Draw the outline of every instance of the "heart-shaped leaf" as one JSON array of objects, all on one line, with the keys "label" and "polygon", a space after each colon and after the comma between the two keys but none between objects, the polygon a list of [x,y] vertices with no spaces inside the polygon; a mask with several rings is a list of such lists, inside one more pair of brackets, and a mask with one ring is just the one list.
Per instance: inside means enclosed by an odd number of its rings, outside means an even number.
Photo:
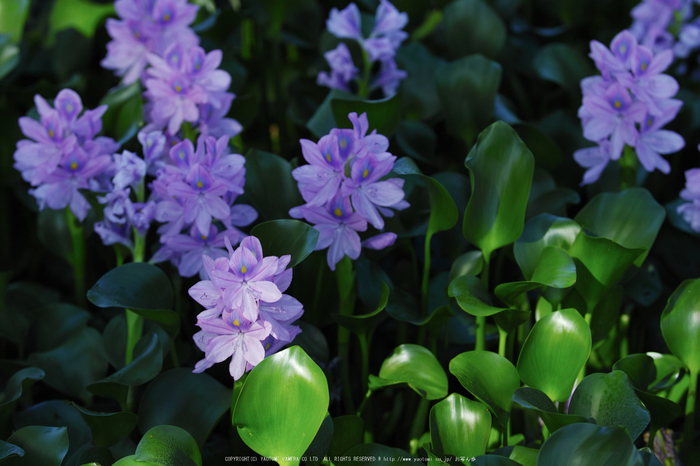
[{"label": "heart-shaped leaf", "polygon": [[133,456],[134,461],[140,463],[147,463],[162,466],[183,466],[187,465],[202,466],[202,460],[200,451],[196,442],[188,432],[176,426],[164,425],[154,427],[146,432],[139,443]]},{"label": "heart-shaped leaf", "polygon": [[580,97],[580,83],[582,79],[594,73],[588,59],[580,53],[578,49],[570,45],[562,43],[553,43],[545,46],[540,49],[531,64],[539,76],[543,79],[559,84],[572,94]]},{"label": "heart-shaped leaf", "polygon": [[468,399],[458,394],[454,393],[432,407],[430,411],[430,435],[432,446],[432,452],[439,457],[443,457],[451,455],[471,457],[485,454],[491,428],[491,417],[486,407],[480,403]]},{"label": "heart-shaped leaf", "polygon": [[576,415],[558,413],[557,408],[549,397],[541,391],[530,387],[521,387],[516,390],[513,396],[513,401],[523,407],[529,409],[535,410],[542,419],[550,433],[554,432],[558,429],[564,426],[575,423],[587,422],[586,418]]},{"label": "heart-shaped leaf", "polygon": [[281,256],[291,254],[291,260],[288,267],[291,268],[295,266],[305,259],[314,249],[318,240],[318,231],[306,223],[298,220],[288,219],[281,219],[264,222],[255,226],[251,231],[251,236],[257,237],[260,241],[266,255]]},{"label": "heart-shaped leaf", "polygon": [[68,435],[66,427],[56,427],[28,426],[20,429],[15,432],[7,439],[7,443],[14,445],[24,450],[24,457],[11,457],[2,461],[3,465],[12,466],[34,465],[51,466],[61,466],[62,462],[68,451]]},{"label": "heart-shaped leaf", "polygon": [[696,374],[700,373],[700,279],[683,281],[669,299],[661,317],[661,328],[664,339],[672,353],[682,361],[689,368],[690,372]]},{"label": "heart-shaped leaf", "polygon": [[564,309],[545,316],[536,323],[530,332],[523,346],[518,360],[517,367],[520,378],[525,384],[538,389],[545,393],[549,398],[555,401],[566,401],[569,397],[579,372],[586,362],[590,354],[591,348],[591,334],[588,325],[578,311],[574,309]]},{"label": "heart-shaped leaf", "polygon": [[481,54],[489,58],[495,58],[504,45],[506,38],[506,28],[504,22],[494,10],[483,0],[458,0],[450,3],[445,9],[443,22],[446,42],[452,55],[456,57],[461,57],[476,54]]},{"label": "heart-shaped leaf", "polygon": [[128,412],[113,412],[108,413],[91,411],[72,403],[73,407],[78,411],[91,430],[92,434],[92,443],[97,446],[105,447],[109,447],[117,443],[128,436],[136,426],[138,422],[138,418],[135,414]]},{"label": "heart-shaped leaf", "polygon": [[569,413],[579,415],[585,418],[593,418],[599,426],[624,426],[632,439],[636,439],[648,425],[650,420],[650,414],[636,395],[634,390],[625,373],[621,371],[614,371],[609,374],[598,373],[587,376],[578,386],[571,399],[569,406]]},{"label": "heart-shaped leaf", "polygon": [[459,306],[466,312],[475,316],[490,316],[508,310],[508,308],[498,307],[492,306],[490,297],[480,278],[470,275],[462,275],[454,279],[450,284],[448,290],[448,296],[455,298]]},{"label": "heart-shaped leaf", "polygon": [[471,196],[464,215],[463,232],[467,240],[481,249],[484,256],[484,260],[488,262],[493,251],[517,240],[523,232],[525,212],[534,169],[534,158],[529,150],[511,127],[502,122],[496,122],[483,131],[466,159],[465,164],[469,170],[472,189]]},{"label": "heart-shaped leaf", "polygon": [[522,236],[514,243],[514,254],[517,262],[527,281],[531,279],[539,263],[543,250],[550,246],[558,247],[566,251],[571,247],[582,228],[572,219],[559,217],[549,214],[541,214],[528,221],[525,225]]},{"label": "heart-shaped leaf", "polygon": [[396,348],[391,356],[384,360],[379,372],[379,377],[370,375],[369,388],[374,391],[382,387],[405,383],[420,395],[429,400],[444,398],[447,394],[448,388],[448,380],[443,368],[433,353],[424,347],[413,344],[404,344]]},{"label": "heart-shaped leaf", "polygon": [[347,450],[363,442],[364,426],[364,420],[360,417],[353,415],[347,415],[338,417],[332,419],[333,423],[334,433],[332,441],[328,451],[328,455],[331,459],[338,456],[343,456]]},{"label": "heart-shaped leaf", "polygon": [[517,370],[510,361],[495,353],[488,351],[470,351],[460,354],[451,360],[449,366],[450,372],[455,375],[464,388],[489,407],[496,417],[499,423],[503,426],[507,425],[511,407],[513,394],[520,386],[520,380]]},{"label": "heart-shaped leaf", "polygon": [[0,402],[0,436],[7,438],[12,431],[11,426],[11,417],[14,412],[17,402],[25,391],[36,382],[43,379],[45,375],[44,371],[36,367],[30,367],[19,370],[9,378]]},{"label": "heart-shaped leaf", "polygon": [[299,460],[311,443],[320,427],[328,409],[329,401],[328,384],[322,370],[308,356],[301,348],[294,346],[266,358],[252,370],[246,379],[233,412],[233,422],[244,442],[258,454],[276,459],[280,465],[289,464],[299,464]]}]

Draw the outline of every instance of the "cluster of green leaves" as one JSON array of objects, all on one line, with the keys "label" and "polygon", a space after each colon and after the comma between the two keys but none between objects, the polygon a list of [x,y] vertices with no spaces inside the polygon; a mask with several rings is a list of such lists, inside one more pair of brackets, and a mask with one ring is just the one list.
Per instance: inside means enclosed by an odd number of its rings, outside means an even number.
[{"label": "cluster of green leaves", "polygon": [[[433,464],[523,465],[604,464],[652,465],[682,455],[688,465],[697,457],[696,399],[700,357],[700,240],[675,210],[683,170],[697,164],[690,156],[699,141],[697,114],[700,90],[689,78],[679,77],[686,106],[672,128],[682,134],[691,150],[673,157],[671,176],[639,176],[645,187],[619,191],[619,175],[612,163],[594,187],[578,188],[582,173],[570,155],[585,145],[576,111],[580,103],[580,80],[594,72],[586,56],[591,38],[606,42],[627,25],[635,1],[515,0],[395,0],[394,5],[409,14],[409,38],[397,52],[397,65],[409,73],[396,95],[382,99],[378,91],[365,101],[350,93],[317,87],[314,76],[327,66],[321,55],[339,43],[323,28],[330,9],[346,7],[348,1],[278,0],[190,0],[202,6],[195,25],[205,47],[222,49],[236,99],[230,114],[245,126],[233,143],[247,158],[244,202],[254,205],[261,218],[248,232],[260,238],[266,255],[291,254],[295,273],[289,293],[305,304],[302,331],[293,346],[269,357],[234,385],[224,363],[198,375],[190,372],[202,354],[192,340],[198,309],[186,293],[196,279],[182,279],[172,267],[130,262],[117,268],[112,254],[90,230],[100,215],[91,213],[85,224],[88,303],[73,298],[71,266],[79,257],[64,213],[38,209],[11,162],[16,142],[22,138],[16,119],[31,112],[33,94],[52,96],[65,86],[78,90],[88,109],[105,102],[104,131],[129,150],[140,152],[135,136],[144,123],[141,84],[117,88],[118,80],[99,67],[108,37],[102,24],[115,11],[111,2],[94,0],[0,1],[0,227],[0,463],[10,465],[218,465],[230,457],[269,457],[281,464],[370,464],[417,460]],[[403,177],[410,208],[387,220],[387,230],[398,233],[397,243],[386,251],[365,251],[355,263],[341,262],[336,277],[326,268],[324,252],[312,252],[319,236],[311,226],[288,218],[289,209],[303,202],[290,172],[302,161],[298,138],[316,139],[336,127],[349,127],[348,112],[367,112],[371,128],[391,138],[390,151],[400,157],[391,176]],[[366,24],[378,1],[359,0]],[[151,232],[147,244],[157,247],[158,236]]]}]

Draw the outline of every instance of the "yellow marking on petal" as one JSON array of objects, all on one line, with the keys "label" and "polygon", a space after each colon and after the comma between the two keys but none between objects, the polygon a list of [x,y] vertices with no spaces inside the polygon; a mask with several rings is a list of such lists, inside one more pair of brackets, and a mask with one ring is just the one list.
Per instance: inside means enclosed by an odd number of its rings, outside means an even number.
[{"label": "yellow marking on petal", "polygon": [[181,160],[184,160],[185,156],[185,155],[184,151],[180,151],[179,156]]},{"label": "yellow marking on petal", "polygon": [[201,180],[200,179],[197,183],[197,187],[200,188],[204,187],[203,186],[203,184]]},{"label": "yellow marking on petal", "polygon": [[247,270],[244,264],[241,269],[241,273],[246,273]]},{"label": "yellow marking on petal", "polygon": [[340,208],[338,207],[334,210],[334,214],[338,217],[340,217],[342,216],[342,212]]},{"label": "yellow marking on petal", "polygon": [[331,161],[330,153],[327,153],[326,155],[326,159],[328,162],[332,162]]},{"label": "yellow marking on petal", "polygon": [[50,138],[53,138],[54,137],[54,133],[53,129],[49,129],[48,135],[49,133]]},{"label": "yellow marking on petal", "polygon": [[195,69],[199,70],[201,68],[201,64],[199,63],[197,63],[195,67]]},{"label": "yellow marking on petal", "polygon": [[625,53],[627,49],[626,45],[622,44],[620,48],[620,52],[623,54]]},{"label": "yellow marking on petal", "polygon": [[166,22],[168,22],[170,20],[170,16],[169,14],[165,14],[163,17],[163,21]]},{"label": "yellow marking on petal", "polygon": [[617,99],[614,103],[615,108],[621,108],[621,102],[618,100]]},{"label": "yellow marking on petal", "polygon": [[71,111],[72,113],[73,108],[71,104],[70,103],[66,105],[66,111],[70,113]]},{"label": "yellow marking on petal", "polygon": [[208,237],[203,235],[201,235],[201,239],[203,240],[207,240]]},{"label": "yellow marking on petal", "polygon": [[347,141],[345,139],[341,139],[339,144],[341,148],[341,149],[345,149],[347,146]]},{"label": "yellow marking on petal", "polygon": [[177,85],[175,87],[176,92],[181,92],[182,89],[181,86]]},{"label": "yellow marking on petal", "polygon": [[76,170],[78,166],[78,164],[74,161],[73,161],[70,166],[71,170]]},{"label": "yellow marking on petal", "polygon": [[236,319],[233,321],[233,325],[238,326],[240,326],[240,323],[238,319]]},{"label": "yellow marking on petal", "polygon": [[139,37],[140,39],[140,35],[138,31],[134,31],[133,33],[134,37],[138,39]]},{"label": "yellow marking on petal", "polygon": [[644,62],[641,67],[641,70],[644,71],[645,71],[647,67],[647,63],[645,62]]},{"label": "yellow marking on petal", "polygon": [[269,349],[270,345],[270,342],[268,342],[265,346],[265,350]]},{"label": "yellow marking on petal", "polygon": [[152,146],[153,142],[152,140],[148,139],[146,143],[146,145],[149,149]]},{"label": "yellow marking on petal", "polygon": [[363,172],[362,177],[365,178],[368,176],[368,172],[369,174],[367,167]]},{"label": "yellow marking on petal", "polygon": [[653,120],[654,119],[650,118],[647,121],[647,126],[651,126],[653,124]]}]

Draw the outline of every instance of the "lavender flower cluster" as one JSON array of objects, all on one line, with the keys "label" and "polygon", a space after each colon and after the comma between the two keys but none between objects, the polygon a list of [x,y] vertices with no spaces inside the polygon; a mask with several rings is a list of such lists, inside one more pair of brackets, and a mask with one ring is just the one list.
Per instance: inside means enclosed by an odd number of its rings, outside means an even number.
[{"label": "lavender flower cluster", "polygon": [[685,172],[686,183],[685,187],[680,194],[681,199],[688,201],[678,206],[677,211],[691,227],[695,232],[700,232],[700,168],[695,168]]},{"label": "lavender flower cluster", "polygon": [[625,145],[633,148],[641,165],[649,172],[658,169],[667,175],[670,171],[670,164],[660,155],[674,153],[685,146],[683,138],[676,133],[661,128],[674,119],[683,103],[679,100],[673,99],[679,88],[677,81],[672,77],[663,73],[673,61],[673,54],[669,49],[655,54],[650,48],[639,44],[630,31],[621,31],[613,40],[609,49],[599,42],[591,41],[591,56],[602,75],[582,79],[583,104],[578,113],[582,121],[584,137],[598,145],[592,148],[581,149],[574,153],[575,160],[587,170],[584,175],[582,185],[593,183],[598,179],[609,161],[620,159]]},{"label": "lavender flower cluster", "polygon": [[693,18],[693,4],[699,2],[692,0],[645,0],[633,8],[631,14],[634,20],[630,28],[631,33],[644,45],[656,52],[672,50],[676,58],[685,58],[700,47],[700,17]]},{"label": "lavender flower cluster", "polygon": [[368,135],[369,122],[365,113],[359,116],[355,112],[348,114],[354,129],[334,129],[317,143],[304,139],[300,140],[303,156],[309,164],[296,168],[292,173],[306,204],[290,209],[290,215],[295,218],[303,218],[313,224],[320,236],[315,250],[328,249],[327,262],[332,271],[336,265],[346,255],[352,259],[358,259],[362,246],[372,249],[382,249],[395,243],[397,235],[393,233],[383,233],[361,242],[358,232],[366,231],[368,222],[378,230],[384,229],[384,217],[391,217],[395,214],[391,209],[402,210],[410,205],[404,200],[403,179],[397,178],[382,180],[393,168],[396,157],[388,152],[389,140],[374,130]]},{"label": "lavender flower cluster", "polygon": [[193,372],[199,373],[231,357],[229,370],[232,377],[237,380],[267,357],[291,341],[301,332],[300,328],[290,324],[303,315],[303,305],[294,298],[283,293],[290,286],[292,278],[292,268],[287,269],[291,259],[289,255],[278,257],[272,256],[264,257],[260,241],[251,235],[242,240],[240,245],[234,252],[228,239],[224,239],[229,256],[214,259],[204,256],[204,265],[210,280],[201,281],[189,289],[190,296],[207,309],[198,315],[197,325],[202,329],[193,336],[196,344],[205,354],[205,358],[197,363]]},{"label": "lavender flower cluster", "polygon": [[355,80],[366,79],[375,63],[379,62],[379,72],[368,85],[368,92],[380,88],[387,97],[395,94],[401,80],[407,76],[406,72],[398,69],[394,58],[396,51],[409,35],[401,29],[408,23],[408,14],[399,12],[388,0],[381,0],[376,12],[375,23],[369,38],[363,38],[360,11],[354,2],[342,10],[333,7],[326,23],[328,31],[338,38],[355,40],[361,46],[365,59],[364,68],[365,76],[361,77],[360,72],[354,64],[348,47],[342,42],[334,49],[326,52],[324,56],[331,68],[330,74],[325,71],[318,72],[317,84],[346,91],[350,90],[349,83]]},{"label": "lavender flower cluster", "polygon": [[14,168],[21,172],[23,179],[35,187],[29,191],[37,200],[40,208],[62,209],[68,207],[78,219],[82,222],[91,206],[78,189],[100,191],[106,187],[105,179],[113,169],[112,155],[119,147],[112,138],[95,136],[101,131],[102,125],[101,118],[108,106],[102,105],[93,110],[87,110],[81,115],[83,108],[82,102],[78,94],[68,88],[58,92],[53,107],[37,94],[34,99],[40,118],[40,122],[26,116],[19,119],[19,124],[24,135],[30,139],[19,140],[14,156]]}]

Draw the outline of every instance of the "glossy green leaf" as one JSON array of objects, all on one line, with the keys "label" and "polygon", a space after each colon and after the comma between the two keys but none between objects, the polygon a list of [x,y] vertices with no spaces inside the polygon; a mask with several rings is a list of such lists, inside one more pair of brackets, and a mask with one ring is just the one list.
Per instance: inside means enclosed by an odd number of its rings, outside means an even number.
[{"label": "glossy green leaf", "polygon": [[73,406],[80,414],[89,427],[92,433],[92,441],[95,446],[109,447],[117,443],[128,436],[136,426],[138,422],[138,418],[135,414],[128,412],[97,412],[72,404]]},{"label": "glossy green leaf", "polygon": [[592,237],[581,231],[568,252],[576,264],[577,276],[575,287],[584,299],[587,305],[586,312],[591,312],[610,289],[617,284],[624,273],[635,261],[641,255],[645,254],[644,249],[628,249],[609,239],[601,237]]},{"label": "glossy green leaf", "polygon": [[382,291],[378,307],[373,311],[367,314],[355,316],[337,315],[336,318],[339,324],[359,335],[365,335],[373,330],[387,315],[381,313],[388,303],[390,290],[386,283],[382,282]]},{"label": "glossy green leaf", "polygon": [[586,423],[587,419],[577,415],[559,413],[554,403],[546,394],[537,389],[529,387],[521,387],[516,390],[513,396],[513,401],[523,407],[537,411],[538,416],[541,417],[550,433],[551,433],[564,426],[575,423]]},{"label": "glossy green leaf", "polygon": [[264,254],[280,257],[284,255],[291,255],[291,261],[288,266],[288,269],[294,267],[306,258],[314,249],[318,240],[318,231],[308,224],[298,220],[286,219],[268,221],[257,225],[252,229],[250,235],[258,238],[261,242]]},{"label": "glossy green leaf", "polygon": [[642,460],[627,432],[624,427],[604,427],[583,423],[577,423],[559,429],[542,445],[538,459],[538,466],[559,466],[563,465],[580,466],[592,464],[603,466],[642,466]]},{"label": "glossy green leaf", "polygon": [[493,455],[483,455],[476,458],[472,462],[471,460],[466,464],[477,466],[517,466],[520,464],[510,459],[501,456]]},{"label": "glossy green leaf", "polygon": [[277,155],[251,148],[246,155],[246,177],[245,192],[251,203],[259,213],[263,220],[285,219],[289,217],[290,208],[304,204],[296,183],[291,174],[292,168],[290,163]]},{"label": "glossy green leaf", "polygon": [[48,41],[48,45],[52,44],[57,32],[69,28],[75,29],[88,38],[93,36],[98,26],[107,16],[114,15],[115,11],[113,5],[109,4],[99,4],[86,0],[57,0],[53,7],[51,14]]},{"label": "glossy green leaf", "polygon": [[411,464],[416,464],[415,459],[407,452],[401,449],[374,443],[363,443],[347,450],[344,456],[349,457],[347,461],[341,461],[348,466],[388,466],[398,464],[406,464],[407,461]]},{"label": "glossy green leaf", "polygon": [[[334,99],[342,98],[345,99],[360,98],[353,94],[337,89],[331,89],[324,100],[319,106],[314,114],[307,123],[307,128],[318,138],[319,138],[329,133],[332,129],[336,127],[336,123],[331,103]],[[348,118],[346,114],[344,118]],[[246,186],[246,192],[248,191]]]},{"label": "glossy green leaf", "polygon": [[435,83],[447,122],[448,130],[453,136],[462,138],[467,145],[471,145],[479,132],[491,121],[494,112],[496,96],[500,82],[502,71],[501,65],[480,55],[471,55],[454,61],[437,69],[435,73]]},{"label": "glossy green leaf", "polygon": [[654,352],[645,353],[652,358],[656,367],[656,376],[654,380],[650,385],[649,389],[653,391],[660,390],[673,386],[681,379],[684,371],[684,365],[682,361],[676,357],[670,354],[662,354]]},{"label": "glossy green leaf", "polygon": [[494,10],[483,0],[458,0],[450,3],[444,11],[443,27],[448,48],[454,57],[462,57],[474,54],[481,54],[489,58],[495,58],[503,47],[506,39],[506,28],[504,22]]},{"label": "glossy green leaf", "polygon": [[45,377],[44,371],[36,367],[30,367],[21,369],[12,375],[7,382],[4,392],[0,398],[0,436],[7,438],[11,432],[11,417],[15,410],[16,404],[24,392],[35,383]]},{"label": "glossy green leaf", "polygon": [[504,302],[511,306],[517,307],[518,297],[522,294],[539,287],[550,287],[562,289],[573,286],[576,281],[576,268],[574,262],[566,252],[555,246],[548,246],[542,252],[532,277],[529,281],[506,283],[497,286],[494,293]]},{"label": "glossy green leaf", "polygon": [[104,377],[108,368],[108,361],[103,349],[100,334],[94,328],[84,327],[81,331],[73,333],[62,345],[49,351],[29,354],[28,360],[31,365],[42,368],[46,375],[44,382],[54,388],[69,395],[78,397],[87,404],[92,399],[92,395],[85,387]]},{"label": "glossy green leaf", "polygon": [[2,461],[3,466],[27,466],[31,465],[52,466],[60,466],[68,450],[68,435],[66,427],[56,427],[28,426],[20,429],[12,434],[7,440],[7,442],[21,448],[25,453],[23,457],[10,457]]},{"label": "glossy green leaf", "polygon": [[149,383],[141,398],[138,411],[139,421],[139,431],[143,433],[158,425],[171,425],[183,428],[197,441],[198,445],[203,446],[211,431],[228,410],[231,403],[231,390],[227,388],[207,374],[195,374],[186,368],[176,368],[163,373]]},{"label": "glossy green leaf", "polygon": [[537,466],[537,459],[539,452],[539,450],[532,448],[525,447],[517,445],[513,447],[513,448],[508,458],[523,466]]},{"label": "glossy green leaf", "polygon": [[431,236],[435,233],[441,231],[448,230],[456,224],[458,217],[458,212],[454,201],[449,193],[440,182],[433,178],[422,174],[411,160],[407,158],[400,158],[394,165],[394,172],[401,175],[417,175],[424,183],[427,189],[430,201],[430,215],[428,224],[427,235]]},{"label": "glossy green leaf", "polygon": [[16,68],[20,61],[20,47],[13,44],[6,43],[6,44],[0,46],[0,80],[12,72]]},{"label": "glossy green leaf", "polygon": [[332,441],[328,451],[328,455],[331,459],[337,456],[343,456],[350,448],[363,443],[364,427],[364,420],[360,417],[353,415],[347,415],[338,417],[332,419],[333,423],[334,433]]},{"label": "glossy green leaf", "polygon": [[629,381],[634,388],[641,390],[647,390],[656,377],[656,367],[652,358],[646,354],[641,353],[630,355],[617,361],[613,366],[613,371],[621,371],[627,374]]},{"label": "glossy green leaf", "polygon": [[0,440],[0,463],[7,458],[18,457],[23,457],[25,453],[23,449],[17,446],[7,442]]},{"label": "glossy green leaf", "polygon": [[627,375],[621,371],[614,371],[608,374],[597,373],[589,375],[581,381],[571,399],[569,406],[569,413],[579,415],[585,418],[594,418],[598,426],[606,426],[611,427],[620,425],[626,428],[630,437],[634,440],[642,433],[649,423],[650,419],[650,414],[636,395],[632,385],[629,381]]},{"label": "glossy green leaf", "polygon": [[125,403],[129,387],[134,387],[142,385],[156,377],[161,371],[163,362],[160,344],[156,334],[152,334],[145,351],[128,365],[111,375],[87,387],[90,392],[97,395],[114,398],[121,403]]},{"label": "glossy green leaf", "polygon": [[284,457],[301,457],[313,440],[327,412],[329,403],[329,395],[327,382],[322,370],[297,345],[266,358],[252,370],[246,380],[233,413],[233,422],[244,442],[258,454],[276,459],[279,464],[298,464],[299,460],[286,461]]},{"label": "glossy green leaf", "polygon": [[642,466],[663,466],[654,453],[649,447],[645,447],[641,449],[640,448],[639,452],[642,458]]},{"label": "glossy green leaf", "polygon": [[363,113],[367,113],[370,133],[374,128],[380,134],[390,137],[394,134],[401,118],[401,99],[400,92],[384,99],[375,101],[369,100],[362,100],[335,98],[330,102],[334,117],[338,128],[353,128],[352,124],[348,117],[351,112],[355,112],[358,116]]},{"label": "glossy green leaf", "polygon": [[541,48],[537,53],[533,60],[532,65],[538,75],[543,79],[559,84],[572,94],[577,96],[580,95],[580,84],[582,79],[593,74],[594,71],[588,58],[581,53],[578,49],[570,45],[562,43],[551,43]]},{"label": "glossy green leaf", "polygon": [[490,316],[508,310],[508,308],[491,306],[491,299],[480,278],[470,275],[462,275],[454,279],[450,284],[448,290],[448,296],[456,298],[457,304],[466,312],[475,316]]},{"label": "glossy green leaf", "polygon": [[631,188],[619,193],[601,193],[594,198],[576,215],[575,219],[582,227],[596,236],[609,239],[628,249],[643,249],[644,251],[634,262],[635,266],[640,267],[652,245],[665,218],[665,209],[657,203],[648,191],[642,188]]},{"label": "glossy green leaf", "polygon": [[97,447],[86,444],[70,458],[70,462],[65,466],[100,466],[113,465],[115,461],[114,456],[110,450],[104,447]]},{"label": "glossy green leaf", "polygon": [[470,172],[472,191],[464,217],[463,231],[467,240],[481,249],[487,262],[493,251],[517,240],[523,232],[525,212],[534,168],[534,157],[512,128],[502,122],[496,122],[480,134],[477,142],[468,155],[465,164]]},{"label": "glossy green leaf", "polygon": [[488,410],[483,404],[468,399],[458,394],[454,393],[432,407],[429,416],[432,451],[437,457],[454,456],[464,456],[471,457],[485,454],[491,428],[491,416]]},{"label": "glossy green leaf", "polygon": [[[316,435],[304,454],[309,459],[308,463],[320,465],[323,459],[327,454],[334,436],[334,425],[331,417],[329,413],[327,413]],[[318,458],[318,460],[312,460],[312,458]]]},{"label": "glossy green leaf", "polygon": [[545,316],[536,323],[530,332],[523,346],[517,363],[517,367],[520,378],[526,385],[539,389],[554,401],[566,401],[571,393],[575,381],[580,370],[588,359],[591,349],[591,336],[589,327],[579,312],[574,309],[565,309]]},{"label": "glossy green leaf", "polygon": [[471,275],[475,276],[480,274],[483,268],[483,256],[480,250],[474,250],[463,254],[456,259],[453,263],[450,270],[450,283],[459,276],[466,275]]},{"label": "glossy green leaf", "polygon": [[323,364],[327,364],[330,358],[330,351],[328,343],[325,336],[317,326],[304,321],[297,321],[296,324],[302,329],[302,333],[295,338],[294,343],[299,346],[313,359]]},{"label": "glossy green leaf", "polygon": [[30,0],[0,0],[0,34],[10,34],[10,41],[17,44],[22,38],[24,26],[29,12]]},{"label": "glossy green leaf", "polygon": [[559,217],[549,214],[541,214],[528,221],[525,225],[522,235],[514,244],[514,254],[517,262],[526,279],[530,281],[536,269],[545,248],[552,246],[558,247],[566,251],[571,247],[581,229],[577,223],[570,219]]},{"label": "glossy green leaf", "polygon": [[413,344],[404,344],[397,347],[391,356],[384,360],[379,372],[379,378],[370,374],[369,387],[372,391],[387,386],[405,383],[420,395],[429,400],[444,398],[448,391],[448,384],[447,375],[434,354],[424,347]]},{"label": "glossy green leaf", "polygon": [[180,321],[178,314],[170,310],[173,305],[173,290],[170,281],[165,273],[156,266],[146,263],[128,263],[111,270],[101,277],[87,293],[88,299],[95,305],[99,307],[116,307],[128,309],[161,325],[165,331],[173,337],[179,329]]},{"label": "glossy green leaf", "polygon": [[160,425],[152,428],[144,434],[136,449],[134,456],[135,462],[145,462],[162,466],[202,466],[202,460],[200,451],[196,442],[188,432],[178,427],[169,425]]},{"label": "glossy green leaf", "polygon": [[690,372],[696,374],[700,373],[700,279],[683,281],[670,297],[661,316],[661,328],[664,339],[672,353],[682,361],[689,368]]},{"label": "glossy green leaf", "polygon": [[510,414],[513,394],[520,386],[520,380],[517,370],[510,361],[495,353],[488,351],[471,351],[460,354],[451,360],[449,366],[450,372],[457,377],[462,386],[474,396],[488,406],[502,426],[506,425]]}]

